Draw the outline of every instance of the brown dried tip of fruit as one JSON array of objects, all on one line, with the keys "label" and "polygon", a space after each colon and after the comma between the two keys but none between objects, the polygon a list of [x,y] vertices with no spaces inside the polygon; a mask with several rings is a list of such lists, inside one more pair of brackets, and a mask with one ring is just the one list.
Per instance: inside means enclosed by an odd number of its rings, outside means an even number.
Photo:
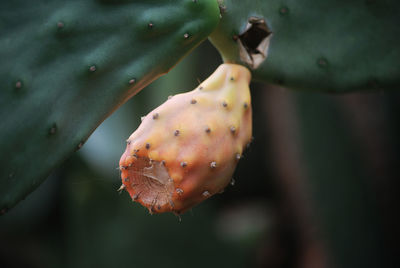
[{"label": "brown dried tip of fruit", "polygon": [[145,157],[138,157],[132,164],[130,168],[122,170],[121,173],[125,173],[120,177],[130,177],[129,181],[123,181],[124,187],[120,188],[127,190],[133,199],[135,199],[148,209],[152,213],[164,210],[168,211],[173,209],[172,195],[175,190],[173,181],[170,177],[166,168],[162,162],[154,161],[150,161],[150,159]]}]

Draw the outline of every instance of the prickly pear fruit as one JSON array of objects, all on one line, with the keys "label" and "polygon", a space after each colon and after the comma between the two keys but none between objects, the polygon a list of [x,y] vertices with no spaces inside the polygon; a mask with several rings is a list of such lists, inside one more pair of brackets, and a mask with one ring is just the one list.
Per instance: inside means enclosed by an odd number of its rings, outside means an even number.
[{"label": "prickly pear fruit", "polygon": [[213,195],[222,191],[230,181],[237,163],[246,145],[250,142],[252,134],[252,124],[251,101],[249,86],[251,75],[248,69],[240,65],[232,64],[221,64],[211,76],[191,92],[176,95],[170,98],[163,104],[144,117],[140,127],[128,138],[126,150],[120,160],[120,165],[122,184],[121,188],[127,190],[133,200],[138,202],[149,209],[150,213],[172,212],[179,214]]}]

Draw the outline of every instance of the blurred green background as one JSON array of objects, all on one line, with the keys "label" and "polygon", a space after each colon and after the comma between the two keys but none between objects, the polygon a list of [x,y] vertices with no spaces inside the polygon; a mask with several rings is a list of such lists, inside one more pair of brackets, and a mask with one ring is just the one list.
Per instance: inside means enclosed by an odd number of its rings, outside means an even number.
[{"label": "blurred green background", "polygon": [[128,194],[117,192],[120,185],[118,161],[125,148],[125,141],[140,123],[140,118],[165,101],[169,95],[191,90],[212,73],[221,62],[219,55],[209,43],[205,42],[175,67],[171,72],[150,85],[120,108],[97,129],[82,149],[56,170],[42,186],[0,219],[0,267],[278,267],[399,267],[399,189],[396,185],[399,175],[400,94],[396,92],[374,92],[333,95],[310,92],[302,92],[256,83],[252,84],[254,141],[239,164],[234,176],[234,185],[228,186],[223,194],[211,198],[180,217],[171,214],[149,215],[146,209],[131,201]]}]

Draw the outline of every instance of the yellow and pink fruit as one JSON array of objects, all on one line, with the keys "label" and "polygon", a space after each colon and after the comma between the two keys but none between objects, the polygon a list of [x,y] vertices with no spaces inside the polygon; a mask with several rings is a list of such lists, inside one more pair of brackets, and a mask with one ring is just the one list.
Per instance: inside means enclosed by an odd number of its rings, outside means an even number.
[{"label": "yellow and pink fruit", "polygon": [[127,190],[133,200],[138,202],[149,209],[150,213],[173,212],[179,214],[213,195],[222,191],[231,180],[232,175],[246,145],[250,142],[252,135],[252,123],[251,100],[249,86],[251,75],[248,69],[240,65],[232,64],[221,64],[212,75],[192,91],[173,96],[146,116],[139,127],[128,139],[126,150],[120,160],[121,179],[123,184],[121,188]]}]

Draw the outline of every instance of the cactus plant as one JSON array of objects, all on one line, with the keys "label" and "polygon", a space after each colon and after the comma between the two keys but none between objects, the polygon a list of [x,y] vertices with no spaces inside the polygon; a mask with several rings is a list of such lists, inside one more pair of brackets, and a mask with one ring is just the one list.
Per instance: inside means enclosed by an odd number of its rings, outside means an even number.
[{"label": "cactus plant", "polygon": [[213,0],[199,1],[166,1],[100,0],[46,1],[42,0],[28,1],[1,1],[0,6],[0,107],[1,125],[0,142],[1,161],[0,182],[0,211],[4,212],[14,205],[42,182],[53,168],[73,152],[81,147],[90,134],[110,113],[144,87],[161,75],[167,72],[185,55],[205,39],[217,25],[219,18],[218,4]]},{"label": "cactus plant", "polygon": [[[2,167],[0,175],[0,211],[4,212],[38,186],[52,169],[75,150],[80,148],[93,130],[115,109],[152,81],[169,70],[184,56],[208,36],[211,41],[219,50],[225,62],[238,63],[249,67],[255,80],[276,83],[293,88],[341,92],[365,89],[391,89],[399,84],[400,53],[397,48],[400,32],[397,26],[400,4],[393,0],[384,1],[318,2],[307,0],[301,2],[290,0],[283,3],[268,0],[260,1],[217,0],[142,1],[136,0],[46,1],[42,0],[28,1],[4,1],[0,5],[0,55],[3,61],[0,65],[1,103],[0,113],[2,117],[0,143]],[[221,16],[221,23],[216,27]]]},{"label": "cactus plant", "polygon": [[251,76],[248,68],[235,64],[221,64],[212,75],[195,89],[190,92],[172,96],[163,104],[144,117],[141,126],[128,138],[126,150],[122,156],[120,162],[122,185],[121,189],[127,189],[133,200],[139,202],[149,209],[150,213],[157,213],[171,211],[179,214],[213,195],[222,191],[230,181],[235,167],[241,156],[246,145],[250,142],[252,130],[251,103],[249,87]]},{"label": "cactus plant", "polygon": [[283,1],[224,0],[219,2],[223,11],[221,21],[218,27],[211,35],[209,39],[217,47],[225,61],[240,63],[254,68],[254,61],[259,65],[253,72],[253,79],[281,85],[291,88],[329,92],[345,92],[370,89],[396,89],[400,82],[400,51],[398,47],[400,40],[399,18],[400,4],[397,0],[379,1],[319,1],[309,0],[297,1],[293,0]]},{"label": "cactus plant", "polygon": [[[400,40],[399,19],[400,3],[393,0],[337,1],[205,0],[81,0],[29,1],[17,0],[0,2],[0,150],[1,154],[0,189],[0,215],[14,205],[42,182],[50,171],[75,150],[80,148],[93,130],[114,110],[140,90],[166,72],[208,36],[220,53],[225,62],[212,77],[191,92],[175,96],[147,116],[137,131],[129,138],[126,150],[120,160],[122,188],[127,190],[134,201],[138,201],[153,213],[170,211],[179,214],[220,191],[228,184],[234,169],[251,134],[251,109],[248,85],[250,78],[291,88],[324,92],[344,92],[373,89],[393,89],[399,86],[400,51],[397,47]],[[379,174],[387,161],[383,157],[373,164],[377,177],[374,183],[366,182],[364,176],[368,171],[351,148],[359,146],[349,131],[344,131],[348,110],[338,115],[339,108],[316,95],[297,92],[297,113],[303,120],[302,153],[310,186],[307,197],[311,200],[329,257],[343,267],[374,266],[390,263],[396,244],[392,211],[381,213],[377,208],[373,188],[391,174]],[[94,212],[101,215],[95,226],[115,217],[102,211],[113,212],[109,201],[97,202],[90,201],[103,209]],[[154,256],[153,243],[171,239],[158,229],[151,240],[147,235],[134,241],[147,240],[149,251]],[[368,152],[378,158],[387,152],[367,139],[373,149]],[[385,214],[388,224],[387,237],[382,239],[380,216]],[[143,230],[127,223],[125,214],[117,225],[126,224],[121,230]],[[378,208],[389,206],[395,208],[396,203],[387,197]],[[183,253],[175,249],[171,263],[175,263]],[[304,259],[317,259],[318,252],[310,251]],[[77,214],[92,212],[92,204]],[[242,74],[231,82],[230,72]],[[95,230],[91,221],[82,230]],[[387,141],[386,149],[393,146],[394,138]],[[104,228],[99,228],[102,234],[93,236],[104,238]],[[299,224],[290,222],[290,230]],[[138,248],[147,248],[138,242]],[[281,167],[293,167],[287,163]],[[381,188],[381,195],[387,195]]]}]

